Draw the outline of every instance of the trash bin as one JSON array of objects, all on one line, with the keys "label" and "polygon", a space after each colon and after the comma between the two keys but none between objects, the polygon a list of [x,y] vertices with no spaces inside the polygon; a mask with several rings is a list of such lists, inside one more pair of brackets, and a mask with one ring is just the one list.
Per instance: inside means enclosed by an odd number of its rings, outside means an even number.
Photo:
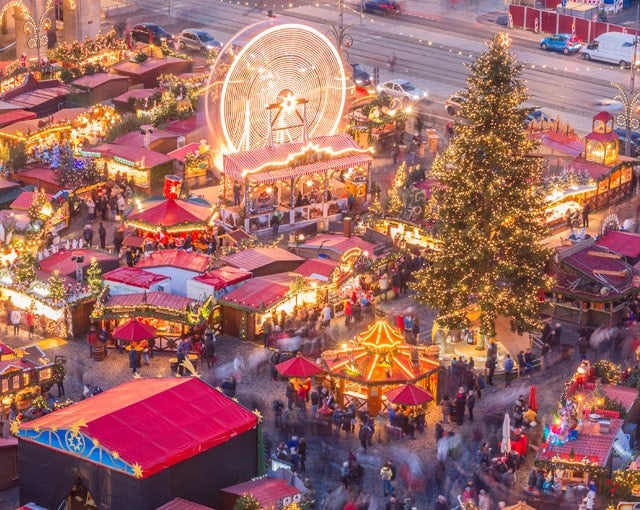
[{"label": "trash bin", "polygon": [[102,361],[105,359],[106,355],[106,347],[104,346],[93,346],[92,349],[92,356],[94,360],[98,361]]}]

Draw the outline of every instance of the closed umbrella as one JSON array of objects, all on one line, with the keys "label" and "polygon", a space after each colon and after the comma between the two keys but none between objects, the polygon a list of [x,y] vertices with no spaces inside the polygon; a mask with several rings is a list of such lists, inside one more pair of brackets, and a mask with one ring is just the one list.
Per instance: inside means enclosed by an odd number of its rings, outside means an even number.
[{"label": "closed umbrella", "polygon": [[433,400],[433,395],[427,390],[412,384],[405,384],[384,393],[389,401],[395,404],[401,405],[416,406],[429,402]]},{"label": "closed umbrella", "polygon": [[538,408],[537,397],[537,390],[535,385],[532,385],[530,388],[528,402],[529,409],[530,408],[537,412]]},{"label": "closed umbrella", "polygon": [[274,367],[283,377],[291,377],[304,378],[313,376],[322,372],[324,370],[318,364],[303,357],[298,353],[296,357],[278,364]]},{"label": "closed umbrella", "polygon": [[133,319],[125,324],[117,327],[113,330],[112,337],[129,342],[138,341],[154,338],[156,334],[156,330],[153,327],[140,322],[135,319]]},{"label": "closed umbrella", "polygon": [[503,424],[502,431],[503,436],[501,444],[501,452],[506,453],[511,451],[511,436],[510,417],[509,413],[505,413]]}]

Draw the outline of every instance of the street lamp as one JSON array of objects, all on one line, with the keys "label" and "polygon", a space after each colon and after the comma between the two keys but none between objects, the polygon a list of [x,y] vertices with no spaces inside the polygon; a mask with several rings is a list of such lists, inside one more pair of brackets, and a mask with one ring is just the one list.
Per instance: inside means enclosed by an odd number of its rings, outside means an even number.
[{"label": "street lamp", "polygon": [[329,23],[330,27],[326,34],[331,39],[335,42],[341,58],[346,62],[349,62],[349,55],[345,48],[349,48],[353,43],[353,37],[348,33],[348,29],[354,25],[344,25],[343,22],[344,4],[343,0],[338,0],[338,9],[339,15],[338,24],[336,25]]},{"label": "street lamp", "polygon": [[640,121],[635,114],[640,102],[640,92],[634,92],[633,79],[631,85],[631,90],[627,93],[621,85],[617,83],[611,83],[618,91],[614,98],[622,103],[622,112],[616,116],[616,123],[621,127],[625,129],[625,156],[630,156],[631,150],[631,131],[640,127]]},{"label": "street lamp", "polygon": [[31,49],[36,49],[37,53],[37,66],[41,67],[41,46],[47,48],[48,42],[48,31],[51,26],[51,21],[48,15],[53,8],[53,0],[47,0],[42,12],[38,17],[37,10],[37,2],[34,2],[34,9],[35,17],[25,9],[23,13],[25,17],[25,21],[23,29],[27,37],[27,46]]}]

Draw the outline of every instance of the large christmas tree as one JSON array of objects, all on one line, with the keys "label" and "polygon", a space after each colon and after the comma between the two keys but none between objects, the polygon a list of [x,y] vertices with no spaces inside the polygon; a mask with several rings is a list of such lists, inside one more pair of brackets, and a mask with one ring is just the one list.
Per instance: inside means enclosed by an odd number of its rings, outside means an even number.
[{"label": "large christmas tree", "polygon": [[509,49],[509,38],[505,33],[496,34],[486,51],[468,66],[470,71],[467,89],[461,93],[466,100],[458,112],[462,119],[448,148],[435,159],[432,172],[441,185],[433,191],[437,206],[436,212],[441,250],[435,253],[431,265],[418,273],[414,288],[420,301],[438,310],[440,323],[451,328],[468,327],[467,312],[474,306],[480,313],[480,332],[490,338],[495,336],[495,321],[498,315],[509,317],[518,331],[533,331],[539,326],[539,291],[549,283],[543,269],[552,253],[539,242],[548,234],[545,225],[545,203],[540,184],[542,168],[540,159],[528,156],[536,147],[522,128],[529,109],[523,106],[527,93],[524,81],[520,76],[522,69]]}]

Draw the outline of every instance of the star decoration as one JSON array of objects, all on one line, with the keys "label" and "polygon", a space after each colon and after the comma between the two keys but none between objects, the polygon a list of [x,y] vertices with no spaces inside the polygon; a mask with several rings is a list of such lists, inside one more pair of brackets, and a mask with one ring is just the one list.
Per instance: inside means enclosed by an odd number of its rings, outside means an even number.
[{"label": "star decoration", "polygon": [[117,451],[113,451],[115,452],[112,452],[112,457],[116,460],[118,460],[120,457],[119,453]]},{"label": "star decoration", "polygon": [[10,430],[11,434],[16,435],[18,435],[20,428],[20,422],[17,420],[13,420],[10,424]]},{"label": "star decoration", "polygon": [[100,447],[100,443],[98,439],[94,438],[92,440],[94,448],[98,448]]},{"label": "star decoration", "polygon": [[86,426],[86,422],[84,419],[80,419],[73,423],[70,429],[71,432],[74,436],[79,435],[81,427]]},{"label": "star decoration", "polygon": [[40,431],[40,427],[39,425],[35,425],[33,429],[36,433],[39,433]]},{"label": "star decoration", "polygon": [[53,432],[57,432],[58,428],[56,425],[54,425],[51,427],[51,431]]},{"label": "star decoration", "polygon": [[133,374],[133,378],[136,379],[141,379],[141,374],[138,372],[137,372]]},{"label": "star decoration", "polygon": [[239,403],[239,401],[237,397],[235,396],[231,398],[233,399],[232,400],[237,403]]},{"label": "star decoration", "polygon": [[137,478],[142,478],[143,473],[142,472],[142,468],[140,464],[137,463],[132,466],[134,476]]},{"label": "star decoration", "polygon": [[261,413],[258,409],[255,409],[252,411],[254,415],[256,415],[258,419],[258,423],[261,423],[263,419],[263,417]]}]

